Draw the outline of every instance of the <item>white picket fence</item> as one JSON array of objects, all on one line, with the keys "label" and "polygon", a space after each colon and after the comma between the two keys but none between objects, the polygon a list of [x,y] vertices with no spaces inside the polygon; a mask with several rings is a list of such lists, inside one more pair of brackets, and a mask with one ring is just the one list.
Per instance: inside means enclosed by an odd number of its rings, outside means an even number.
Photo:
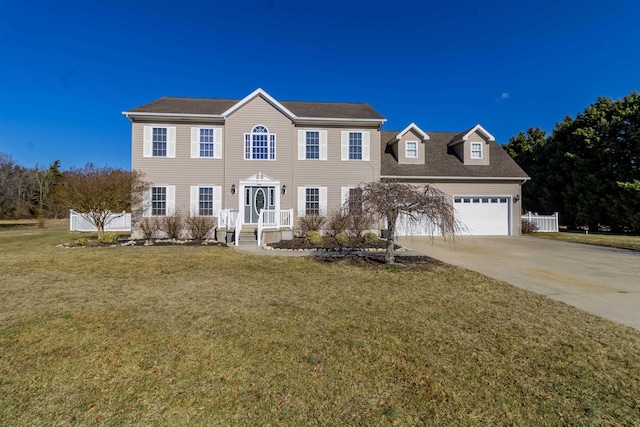
[{"label": "white picket fence", "polygon": [[[124,211],[119,214],[111,214],[105,225],[105,231],[131,231],[131,214]],[[82,231],[97,232],[97,228],[79,213],[73,210],[70,210],[70,231]]]},{"label": "white picket fence", "polygon": [[528,213],[521,216],[522,221],[526,220],[533,224],[537,227],[536,232],[559,232],[558,211],[551,215],[540,215],[537,213],[528,212]]}]

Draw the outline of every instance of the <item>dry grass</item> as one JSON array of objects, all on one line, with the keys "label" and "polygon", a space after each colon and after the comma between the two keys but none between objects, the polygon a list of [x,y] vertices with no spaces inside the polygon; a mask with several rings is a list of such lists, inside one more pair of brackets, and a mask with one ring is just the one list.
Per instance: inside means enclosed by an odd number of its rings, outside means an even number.
[{"label": "dry grass", "polygon": [[617,235],[597,234],[572,233],[568,232],[550,233],[538,233],[531,233],[530,236],[558,240],[575,243],[579,243],[595,245],[640,251],[640,236]]},{"label": "dry grass", "polygon": [[253,257],[222,248],[200,247],[137,247],[58,249],[55,244],[75,240],[80,234],[49,227],[0,230],[0,425],[393,425],[640,425],[640,334],[635,330],[608,322],[561,304],[462,269],[437,265],[428,270],[389,266],[360,268],[343,263],[323,264],[302,258]]}]

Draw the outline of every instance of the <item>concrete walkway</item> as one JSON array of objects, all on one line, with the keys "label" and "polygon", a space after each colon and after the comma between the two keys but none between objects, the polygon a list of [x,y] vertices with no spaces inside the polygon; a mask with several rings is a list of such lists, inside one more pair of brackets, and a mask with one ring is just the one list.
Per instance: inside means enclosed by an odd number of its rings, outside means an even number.
[{"label": "concrete walkway", "polygon": [[640,329],[640,252],[577,244],[532,237],[461,237],[453,243],[444,242],[438,238],[399,238],[398,243],[418,254],[423,254],[450,264],[461,266],[571,305],[607,319]]}]

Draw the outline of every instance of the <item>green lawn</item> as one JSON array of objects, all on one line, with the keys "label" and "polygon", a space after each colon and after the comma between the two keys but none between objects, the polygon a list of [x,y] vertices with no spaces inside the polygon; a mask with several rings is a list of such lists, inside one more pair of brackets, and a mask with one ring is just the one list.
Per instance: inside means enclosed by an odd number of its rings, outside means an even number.
[{"label": "green lawn", "polygon": [[640,425],[640,332],[591,316],[574,308],[459,268],[441,265],[427,269],[392,267],[357,267],[346,263],[322,264],[310,259],[243,255],[220,247],[133,247],[62,249],[54,246],[81,236],[49,225],[44,230],[33,227],[0,229],[0,425],[16,426],[53,425],[352,425],[375,426],[402,425]]},{"label": "green lawn", "polygon": [[640,251],[640,236],[613,235],[601,234],[591,234],[564,232],[554,233],[543,233],[536,232],[528,235],[531,236],[570,242],[603,246]]}]

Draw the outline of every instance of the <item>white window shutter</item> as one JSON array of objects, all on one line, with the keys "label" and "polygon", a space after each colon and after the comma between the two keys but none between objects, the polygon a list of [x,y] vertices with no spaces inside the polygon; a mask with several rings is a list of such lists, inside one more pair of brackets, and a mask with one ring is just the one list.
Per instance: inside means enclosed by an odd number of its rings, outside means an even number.
[{"label": "white window shutter", "polygon": [[365,161],[369,161],[370,159],[370,132],[366,131],[362,131],[362,160]]},{"label": "white window shutter", "polygon": [[152,129],[154,129],[150,126],[144,126],[143,133],[143,157],[152,157]]},{"label": "white window shutter", "polygon": [[298,187],[298,216],[300,217],[304,217],[306,213],[306,188],[304,187]]},{"label": "white window shutter", "polygon": [[348,207],[348,201],[351,187],[341,187],[341,207],[346,210]]},{"label": "white window shutter", "polygon": [[349,160],[349,132],[347,131],[341,131],[341,160],[346,161],[344,160]]},{"label": "white window shutter", "polygon": [[200,142],[200,128],[196,127],[192,127],[191,130],[191,158],[199,158],[200,156],[200,152],[199,148]]},{"label": "white window shutter", "polygon": [[320,136],[319,134],[320,140],[320,150],[319,156],[320,160],[327,160],[327,131],[320,131]]},{"label": "white window shutter", "polygon": [[223,129],[221,128],[215,128],[214,131],[214,158],[217,159],[222,159],[223,134]]},{"label": "white window shutter", "polygon": [[306,131],[304,130],[298,130],[298,160],[302,160],[306,159]]},{"label": "white window shutter", "polygon": [[151,217],[152,215],[152,189],[150,188],[143,191],[143,199],[142,201],[143,205],[142,207],[143,217]]},{"label": "white window shutter", "polygon": [[170,158],[175,158],[176,156],[176,128],[174,127],[168,127],[167,130],[167,157]]},{"label": "white window shutter", "polygon": [[175,214],[175,207],[176,209],[175,200],[175,186],[166,186],[166,214],[167,216],[171,216]]},{"label": "white window shutter", "polygon": [[219,213],[222,208],[222,187],[220,186],[214,186],[213,189],[213,215],[217,217]]},{"label": "white window shutter", "polygon": [[191,186],[190,189],[190,216],[198,216],[199,210],[199,187],[197,186]]},{"label": "white window shutter", "polygon": [[320,215],[324,217],[327,213],[327,187],[320,187],[319,190],[319,207]]}]

